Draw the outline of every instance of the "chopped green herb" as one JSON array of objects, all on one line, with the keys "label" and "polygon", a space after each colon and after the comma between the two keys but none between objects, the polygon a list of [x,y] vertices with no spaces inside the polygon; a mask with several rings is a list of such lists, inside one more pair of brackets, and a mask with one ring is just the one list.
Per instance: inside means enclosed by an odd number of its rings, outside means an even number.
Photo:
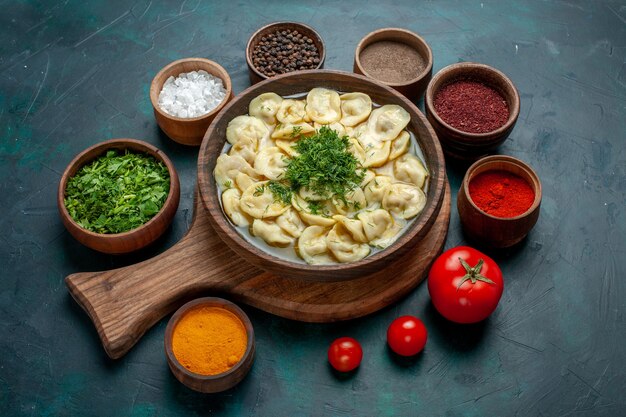
[{"label": "chopped green herb", "polygon": [[260,196],[264,193],[265,185],[261,185],[255,188],[255,192],[252,194],[255,196]]},{"label": "chopped green herb", "polygon": [[321,210],[322,210],[322,202],[318,201],[307,200],[308,206],[308,210],[312,213],[310,214],[319,215]]},{"label": "chopped green herb", "polygon": [[229,179],[228,181],[225,181],[223,185],[224,187],[224,188],[228,189],[232,187],[232,183]]},{"label": "chopped green herb", "polygon": [[303,138],[292,147],[300,154],[290,160],[285,173],[285,178],[290,184],[292,190],[297,191],[303,187],[307,187],[313,192],[320,195],[332,195],[345,202],[346,193],[355,189],[361,182],[365,175],[365,171],[354,156],[349,150],[349,142],[347,136],[340,137],[337,132],[323,125],[313,136]]},{"label": "chopped green herb", "polygon": [[290,136],[293,138],[301,135],[302,129],[302,127],[300,126],[295,126],[292,128],[292,132]]},{"label": "chopped green herb", "polygon": [[169,193],[170,181],[168,169],[163,163],[148,155],[132,153],[127,150],[122,156],[116,150],[111,151],[84,166],[68,181],[65,192],[64,204],[70,215],[81,227],[97,233],[108,234],[125,232],[141,226],[157,214],[165,202]]},{"label": "chopped green herb", "polygon": [[274,196],[275,200],[279,201],[286,205],[291,204],[292,191],[289,185],[283,183],[275,180],[271,180],[268,184],[268,187]]}]

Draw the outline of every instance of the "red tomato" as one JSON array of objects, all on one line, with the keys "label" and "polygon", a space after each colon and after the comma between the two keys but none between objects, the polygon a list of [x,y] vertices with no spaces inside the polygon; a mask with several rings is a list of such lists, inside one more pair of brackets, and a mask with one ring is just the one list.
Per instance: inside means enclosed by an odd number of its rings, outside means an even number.
[{"label": "red tomato", "polygon": [[328,351],[328,359],[333,368],[341,372],[348,372],[353,370],[359,366],[363,356],[362,349],[358,341],[349,337],[341,337],[332,342]]},{"label": "red tomato", "polygon": [[428,289],[434,306],[446,319],[459,323],[474,323],[484,320],[495,310],[503,292],[503,280],[501,271],[493,259],[470,247],[460,246],[444,252],[434,263],[429,273],[428,280]]},{"label": "red tomato", "polygon": [[399,355],[404,356],[412,356],[422,351],[427,341],[427,330],[422,321],[415,317],[411,316],[401,316],[394,320],[390,325],[387,332],[387,342],[392,350]]}]

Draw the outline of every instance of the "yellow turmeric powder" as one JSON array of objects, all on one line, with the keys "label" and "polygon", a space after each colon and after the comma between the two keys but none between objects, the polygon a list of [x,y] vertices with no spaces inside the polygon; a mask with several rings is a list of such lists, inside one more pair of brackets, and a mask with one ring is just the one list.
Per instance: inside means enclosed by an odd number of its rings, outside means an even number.
[{"label": "yellow turmeric powder", "polygon": [[199,306],[187,312],[179,321],[174,329],[172,339],[172,347],[174,355],[180,364],[192,372],[204,375],[215,375],[226,371],[236,365],[245,353],[247,342],[247,336],[245,328],[240,319],[228,310],[217,307]]}]

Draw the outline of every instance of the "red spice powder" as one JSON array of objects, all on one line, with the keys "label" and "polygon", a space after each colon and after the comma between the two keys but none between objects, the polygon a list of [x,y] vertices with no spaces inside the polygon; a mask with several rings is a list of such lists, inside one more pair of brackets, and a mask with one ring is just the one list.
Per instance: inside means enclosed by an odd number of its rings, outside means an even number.
[{"label": "red spice powder", "polygon": [[506,100],[494,89],[476,81],[466,80],[459,80],[445,86],[435,95],[434,102],[435,112],[447,123],[457,129],[470,133],[486,133],[498,129],[506,123],[509,117],[509,109]]},{"label": "red spice powder", "polygon": [[509,172],[500,170],[493,170],[483,172],[473,177],[469,184],[469,191],[472,201],[483,211],[493,216],[505,218],[515,217],[524,213],[530,208],[534,201],[535,197],[534,191],[528,183],[522,178]]}]

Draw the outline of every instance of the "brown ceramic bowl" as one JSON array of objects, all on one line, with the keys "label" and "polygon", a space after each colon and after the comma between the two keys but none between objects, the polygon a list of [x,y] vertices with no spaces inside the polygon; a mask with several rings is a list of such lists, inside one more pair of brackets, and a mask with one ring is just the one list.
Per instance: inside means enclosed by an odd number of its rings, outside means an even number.
[{"label": "brown ceramic bowl", "polygon": [[[505,141],[513,129],[519,115],[520,107],[520,100],[518,92],[514,84],[504,73],[490,66],[478,63],[464,62],[448,66],[439,71],[433,78],[429,84],[426,92],[425,101],[426,116],[435,130],[446,155],[458,160],[473,161],[492,152]],[[509,117],[506,123],[496,130],[485,133],[469,133],[455,128],[443,121],[434,108],[434,100],[439,90],[449,84],[459,80],[472,80],[481,82],[499,92],[506,101],[509,108]]]},{"label": "brown ceramic bowl", "polygon": [[[179,381],[189,388],[204,393],[215,393],[224,391],[237,385],[249,372],[254,361],[255,347],[254,331],[251,323],[244,311],[234,304],[224,299],[212,297],[198,298],[187,303],[178,309],[170,319],[166,328],[164,343],[166,356],[170,370]],[[247,338],[246,350],[240,361],[227,371],[217,375],[202,375],[190,371],[178,362],[173,352],[172,345],[172,338],[175,327],[181,318],[190,310],[199,306],[206,306],[222,308],[232,313],[241,320],[246,330]]]},{"label": "brown ceramic bowl", "polygon": [[[478,160],[468,169],[462,182],[458,195],[457,206],[464,231],[471,238],[489,247],[504,248],[512,246],[524,239],[537,222],[539,214],[542,195],[542,189],[540,181],[534,170],[521,160],[506,155],[494,155]],[[531,186],[535,193],[534,202],[526,212],[518,216],[510,218],[497,217],[486,213],[477,207],[472,200],[469,193],[469,184],[476,175],[489,170],[501,170],[510,172],[522,178]]]},{"label": "brown ceramic bowl", "polygon": [[[116,254],[128,253],[147,246],[163,234],[172,221],[178,207],[180,196],[180,188],[178,175],[171,161],[162,151],[150,144],[139,140],[125,139],[114,139],[99,143],[85,150],[76,156],[65,169],[59,185],[57,196],[57,203],[62,222],[73,237],[86,246],[103,253]],[[144,224],[127,232],[114,234],[106,234],[96,233],[83,228],[71,217],[64,203],[65,191],[68,180],[84,165],[103,155],[108,151],[113,149],[123,151],[127,149],[137,153],[144,153],[152,156],[166,165],[170,176],[170,189],[169,194],[162,208],[154,217]]]},{"label": "brown ceramic bowl", "polygon": [[[217,113],[234,97],[230,76],[224,68],[215,62],[204,58],[187,58],[172,62],[162,69],[153,79],[150,89],[150,97],[157,123],[166,135],[176,142],[186,145],[195,146],[200,145],[205,132]],[[171,76],[176,77],[181,74],[199,70],[203,70],[221,79],[227,92],[225,98],[215,109],[204,115],[192,118],[182,118],[170,115],[162,110],[158,103],[159,95],[167,79]]]},{"label": "brown ceramic bowl", "polygon": [[320,35],[312,28],[302,23],[283,21],[285,22],[275,22],[262,27],[255,32],[250,38],[246,47],[246,60],[249,72],[249,76],[251,84],[255,84],[261,81],[270,78],[258,70],[253,63],[253,53],[254,49],[263,37],[278,30],[296,30],[300,33],[310,38],[317,49],[321,60],[315,69],[319,69],[323,68],[325,59],[325,45]]},{"label": "brown ceramic bowl", "polygon": [[365,36],[359,43],[356,49],[353,67],[355,73],[364,75],[373,78],[362,65],[360,57],[365,48],[374,43],[382,41],[390,41],[403,43],[415,49],[422,58],[426,64],[424,68],[415,78],[402,82],[393,83],[377,79],[377,81],[395,89],[411,100],[416,101],[422,97],[432,76],[433,56],[431,48],[422,37],[408,30],[397,28],[384,28],[372,32]]},{"label": "brown ceramic bowl", "polygon": [[[397,91],[369,78],[351,73],[325,70],[311,70],[291,73],[275,77],[259,83],[242,92],[220,112],[208,130],[200,149],[198,163],[198,181],[202,200],[209,213],[209,219],[214,229],[225,243],[244,259],[260,268],[283,277],[298,278],[313,281],[338,281],[367,275],[388,265],[412,248],[425,237],[436,219],[442,204],[445,184],[445,164],[442,152],[435,134],[427,120],[415,105]],[[234,227],[223,212],[213,173],[217,158],[221,154],[226,138],[225,134],[228,123],[237,116],[247,114],[250,101],[262,93],[273,92],[283,96],[305,93],[316,87],[320,87],[349,92],[362,92],[369,95],[376,104],[398,104],[410,113],[411,119],[407,128],[416,135],[430,175],[426,207],[405,232],[390,246],[357,262],[319,266],[291,261],[272,255],[249,242]]]}]

